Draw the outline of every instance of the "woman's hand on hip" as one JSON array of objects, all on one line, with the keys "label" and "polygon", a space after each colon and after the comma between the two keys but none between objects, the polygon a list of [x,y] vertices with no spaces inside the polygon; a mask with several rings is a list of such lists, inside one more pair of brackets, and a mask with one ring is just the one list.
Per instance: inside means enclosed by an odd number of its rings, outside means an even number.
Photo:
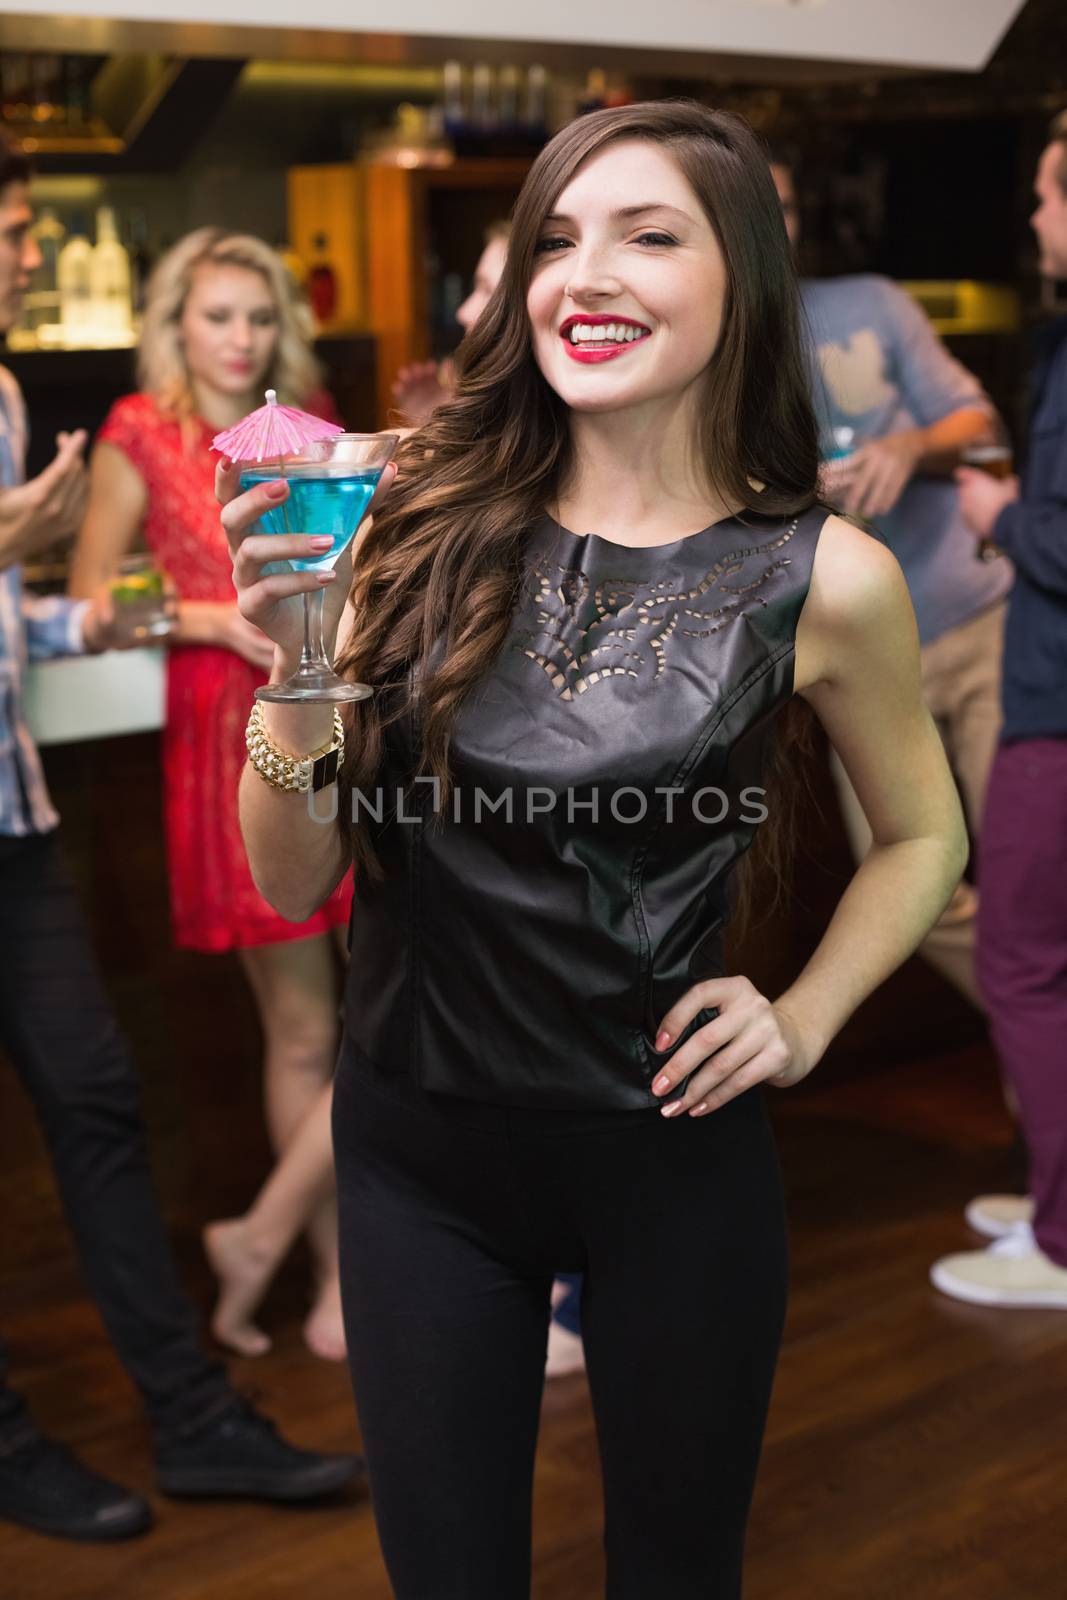
[{"label": "woman's hand on hip", "polygon": [[[299,533],[277,535],[252,532],[255,524],[267,511],[276,510],[289,499],[290,486],[283,478],[240,492],[240,464],[221,461],[216,472],[216,494],[223,508],[221,518],[233,561],[233,576],[239,614],[294,660],[299,657],[303,640],[302,594],[324,590],[323,635],[327,650],[331,652],[351,585],[352,573],[351,543],[329,571],[294,571],[278,565],[296,559],[316,559],[331,547],[332,539]],[[371,515],[379,507],[397,472],[391,462],[383,473],[366,515]]]},{"label": "woman's hand on hip", "polygon": [[783,1088],[798,1082],[811,1071],[816,1061],[806,1048],[798,1026],[780,1006],[775,1006],[743,976],[708,979],[691,987],[663,1018],[656,1041],[657,1051],[666,1051],[703,1009],[718,1008],[718,1016],[698,1029],[675,1053],[653,1080],[652,1091],[662,1098],[687,1077],[691,1078],[682,1097],[663,1107],[663,1116],[704,1115],[764,1081]]}]

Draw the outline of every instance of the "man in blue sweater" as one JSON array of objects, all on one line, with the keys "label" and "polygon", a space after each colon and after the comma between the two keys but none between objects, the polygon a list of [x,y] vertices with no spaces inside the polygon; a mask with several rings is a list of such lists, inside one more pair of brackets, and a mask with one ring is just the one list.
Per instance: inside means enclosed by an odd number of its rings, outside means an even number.
[{"label": "man in blue sweater", "polygon": [[[951,477],[964,449],[988,437],[995,412],[979,381],[946,350],[920,306],[886,277],[865,274],[801,281],[801,296],[811,335],[815,395],[827,457],[840,456],[828,469],[827,493],[847,511],[872,520],[900,562],[914,607],[919,631],[924,697],[942,736],[959,787],[973,838],[980,835],[985,797],[1000,725],[1000,654],[1011,565],[1004,557],[981,562],[961,514],[958,488]],[[981,1004],[975,972],[976,894],[965,881],[921,946],[921,954],[976,1005]],[[869,850],[872,832],[842,764],[832,756],[831,765],[850,842],[857,859]],[[796,245],[799,228],[792,164],[784,152],[774,154],[771,167],[790,238]]]},{"label": "man in blue sweater", "polygon": [[[1023,478],[999,482],[969,468],[959,471],[963,515],[976,538],[989,538],[1012,559],[1017,577],[1009,601],[1003,664],[1003,728],[990,782],[979,860],[978,974],[997,1048],[1017,1101],[1030,1162],[1031,1199],[988,1195],[971,1203],[967,1216],[978,1229],[997,1240],[989,1248],[943,1259],[932,1268],[935,1285],[957,1298],[988,1305],[1067,1308],[1067,317],[1042,333],[1035,375],[1028,458]],[[1054,122],[1035,177],[1036,208],[1031,219],[1040,250],[1040,272],[1051,282],[1067,278],[1067,115],[1064,111]]]}]

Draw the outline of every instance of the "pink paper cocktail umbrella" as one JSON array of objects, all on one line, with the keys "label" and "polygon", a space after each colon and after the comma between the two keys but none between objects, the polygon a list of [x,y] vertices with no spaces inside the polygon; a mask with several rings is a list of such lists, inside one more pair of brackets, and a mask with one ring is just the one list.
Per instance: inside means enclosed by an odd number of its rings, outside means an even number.
[{"label": "pink paper cocktail umbrella", "polygon": [[259,462],[276,459],[281,462],[285,456],[299,454],[309,446],[335,437],[344,431],[340,425],[322,420],[296,408],[278,405],[276,390],[266,390],[266,405],[252,412],[234,426],[215,435],[211,447],[234,462]]},{"label": "pink paper cocktail umbrella", "polygon": [[[277,459],[281,477],[285,476],[284,464],[286,456],[298,455],[311,445],[334,438],[345,431],[340,425],[326,421],[296,408],[278,405],[276,389],[268,389],[265,394],[267,404],[250,413],[233,427],[217,434],[212,441],[212,448],[234,462],[259,462]],[[287,508],[282,506],[286,530],[290,532]]]}]

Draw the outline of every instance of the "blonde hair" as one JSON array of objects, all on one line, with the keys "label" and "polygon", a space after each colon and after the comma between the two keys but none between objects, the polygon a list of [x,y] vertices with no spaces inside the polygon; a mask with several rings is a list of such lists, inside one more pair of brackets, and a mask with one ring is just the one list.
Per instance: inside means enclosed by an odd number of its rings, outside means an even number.
[{"label": "blonde hair", "polygon": [[259,272],[270,290],[277,315],[277,339],[270,367],[261,380],[263,388],[274,387],[283,403],[299,404],[320,380],[320,370],[310,348],[314,321],[279,256],[262,240],[251,235],[232,233],[220,227],[204,227],[185,236],[160,259],[149,278],[138,360],[138,381],[141,389],[153,395],[162,409],[185,423],[195,412],[193,389],[181,342],[180,322],[196,271],[202,266],[236,266]]}]

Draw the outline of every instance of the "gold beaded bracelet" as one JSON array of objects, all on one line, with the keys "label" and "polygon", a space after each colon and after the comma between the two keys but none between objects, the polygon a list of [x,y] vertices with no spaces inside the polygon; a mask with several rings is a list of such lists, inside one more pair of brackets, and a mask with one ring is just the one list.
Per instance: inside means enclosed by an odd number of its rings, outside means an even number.
[{"label": "gold beaded bracelet", "polygon": [[339,710],[335,708],[333,716],[333,734],[331,742],[306,756],[296,756],[285,751],[275,744],[265,726],[261,702],[256,701],[253,706],[246,732],[246,744],[249,761],[259,776],[270,785],[282,791],[300,793],[317,792],[336,780],[344,750],[344,728]]}]

